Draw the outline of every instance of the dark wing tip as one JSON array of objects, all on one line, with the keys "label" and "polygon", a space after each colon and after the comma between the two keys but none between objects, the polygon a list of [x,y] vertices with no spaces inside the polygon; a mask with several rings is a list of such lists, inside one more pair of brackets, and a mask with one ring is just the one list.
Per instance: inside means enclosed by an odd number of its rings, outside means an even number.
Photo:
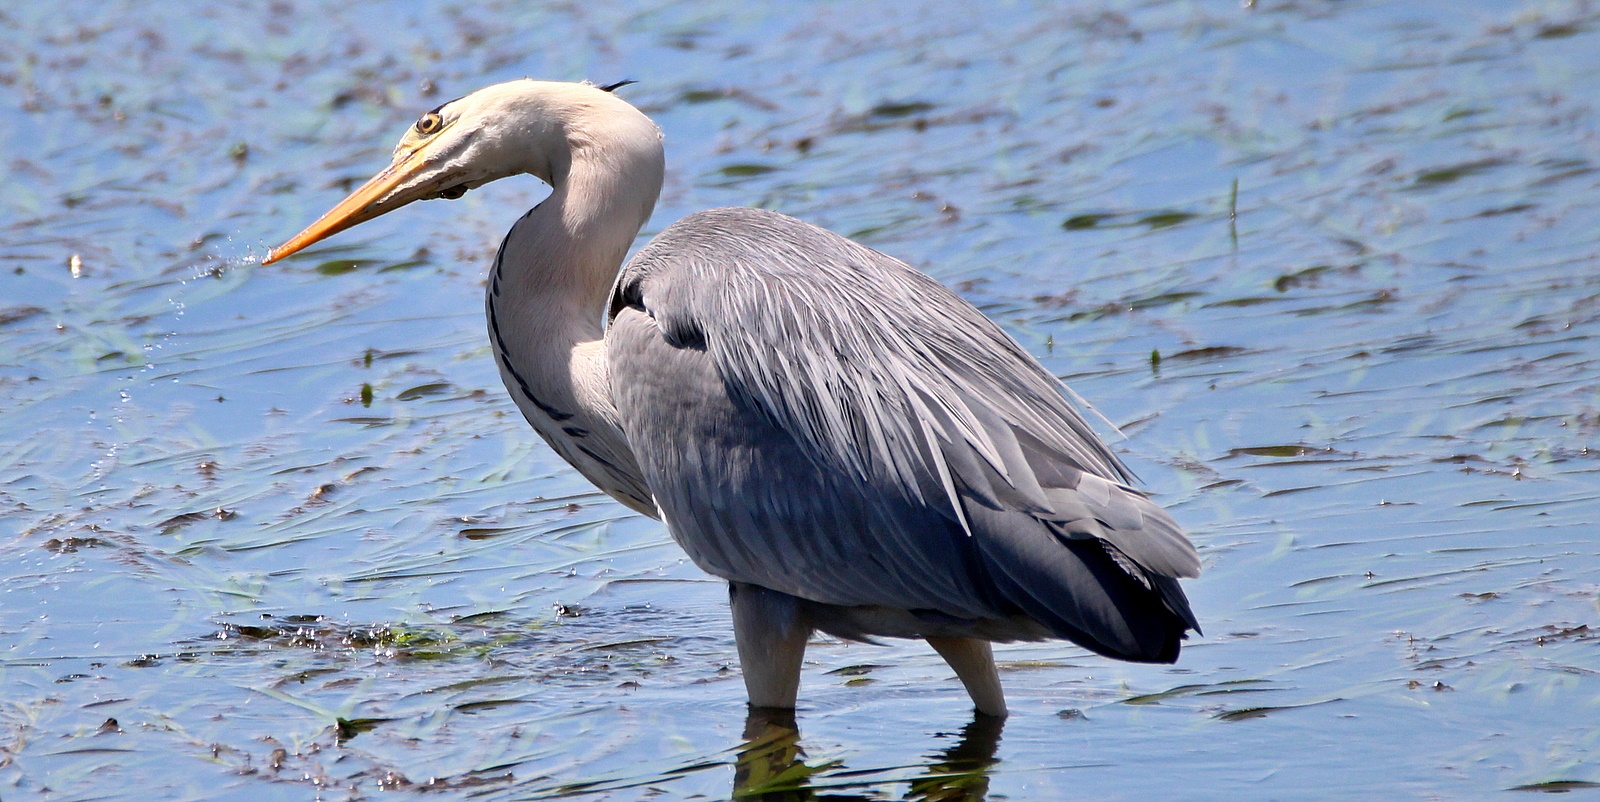
[{"label": "dark wing tip", "polygon": [[1133,567],[1114,546],[1096,538],[1076,539],[1059,538],[1024,512],[990,510],[982,505],[969,503],[965,508],[973,526],[986,575],[996,594],[1056,635],[1102,655],[1137,663],[1175,663],[1187,629],[1199,630],[1177,580]]},{"label": "dark wing tip", "polygon": [[638,81],[633,79],[625,79],[614,83],[597,86],[596,88],[605,92],[611,93],[618,89],[629,85],[638,83]]}]

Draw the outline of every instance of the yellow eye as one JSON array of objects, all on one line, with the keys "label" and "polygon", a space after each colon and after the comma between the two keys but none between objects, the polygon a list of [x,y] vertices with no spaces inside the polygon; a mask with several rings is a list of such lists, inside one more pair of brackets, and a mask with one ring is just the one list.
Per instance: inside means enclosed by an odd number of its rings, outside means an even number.
[{"label": "yellow eye", "polygon": [[442,119],[438,113],[430,112],[419,119],[414,127],[417,133],[424,136],[428,136],[434,134],[442,128]]}]

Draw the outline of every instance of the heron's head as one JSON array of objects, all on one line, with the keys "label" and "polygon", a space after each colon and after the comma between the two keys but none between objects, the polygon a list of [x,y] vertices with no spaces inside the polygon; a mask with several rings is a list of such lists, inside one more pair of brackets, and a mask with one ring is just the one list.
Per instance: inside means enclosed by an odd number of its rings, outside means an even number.
[{"label": "heron's head", "polygon": [[588,84],[524,80],[492,85],[426,112],[409,128],[394,149],[393,162],[300,233],[268,254],[262,264],[270,264],[332,235],[419,200],[438,198],[455,199],[472,189],[501,178],[526,173],[559,187],[565,180],[576,151],[599,141],[610,141],[629,134],[649,140],[659,154],[659,131],[648,118],[609,91]]}]

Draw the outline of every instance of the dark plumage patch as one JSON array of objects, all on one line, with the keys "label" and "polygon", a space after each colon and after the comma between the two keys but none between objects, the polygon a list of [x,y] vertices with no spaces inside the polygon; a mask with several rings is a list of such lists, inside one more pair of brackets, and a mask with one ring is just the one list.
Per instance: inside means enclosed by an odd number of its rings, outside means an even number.
[{"label": "dark plumage patch", "polygon": [[517,372],[512,362],[510,352],[502,335],[498,323],[497,307],[493,300],[498,294],[498,287],[505,249],[505,242],[509,240],[509,235],[502,243],[496,255],[492,272],[490,301],[487,305],[487,314],[492,342],[496,349],[498,359],[510,374],[528,400],[556,421],[565,421],[575,416],[571,413],[565,413],[534,396],[530,385],[522,375]]},{"label": "dark plumage patch", "polygon": [[610,84],[595,87],[609,93],[613,92],[618,89],[633,84],[638,83],[638,81],[633,79],[626,79]]},{"label": "dark plumage patch", "polygon": [[706,332],[694,319],[685,319],[672,319],[667,321],[657,320],[658,325],[666,342],[676,348],[684,348],[703,351],[707,348]]},{"label": "dark plumage patch", "polygon": [[649,315],[643,301],[643,277],[637,273],[626,277],[615,286],[608,312],[608,322],[613,319],[624,308],[634,308]]},{"label": "dark plumage patch", "polygon": [[440,104],[428,112],[428,114],[437,114],[441,112],[444,107],[461,99],[466,96],[461,96]]}]

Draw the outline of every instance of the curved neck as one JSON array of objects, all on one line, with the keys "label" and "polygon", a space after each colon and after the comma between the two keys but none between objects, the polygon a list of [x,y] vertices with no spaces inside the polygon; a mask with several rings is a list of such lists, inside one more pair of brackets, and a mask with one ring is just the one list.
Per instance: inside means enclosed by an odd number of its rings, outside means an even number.
[{"label": "curved neck", "polygon": [[658,138],[652,138],[646,147],[620,150],[621,155],[633,155],[632,163],[610,151],[574,148],[570,169],[555,181],[551,196],[516,223],[502,245],[490,277],[487,307],[491,344],[509,392],[528,421],[554,450],[599,487],[634,510],[654,516],[655,509],[621,430],[610,390],[609,373],[601,323],[606,299],[629,247],[650,214],[662,184],[662,157]]},{"label": "curved neck", "polygon": [[501,248],[491,279],[491,299],[502,318],[510,319],[529,346],[541,349],[601,338],[601,319],[608,294],[629,248],[650,215],[661,189],[664,163],[659,138],[635,138],[573,146],[569,167],[554,183],[552,194],[514,225]]},{"label": "curved neck", "polygon": [[502,245],[489,280],[487,309],[492,345],[508,387],[529,421],[570,461],[585,466],[566,427],[575,426],[575,431],[604,432],[615,441],[622,437],[615,429],[604,350],[602,321],[607,297],[632,241],[650,215],[661,188],[664,162],[658,133],[651,124],[646,135],[616,135],[597,146],[592,139],[569,145],[568,170],[552,180],[553,193],[514,225]]}]

